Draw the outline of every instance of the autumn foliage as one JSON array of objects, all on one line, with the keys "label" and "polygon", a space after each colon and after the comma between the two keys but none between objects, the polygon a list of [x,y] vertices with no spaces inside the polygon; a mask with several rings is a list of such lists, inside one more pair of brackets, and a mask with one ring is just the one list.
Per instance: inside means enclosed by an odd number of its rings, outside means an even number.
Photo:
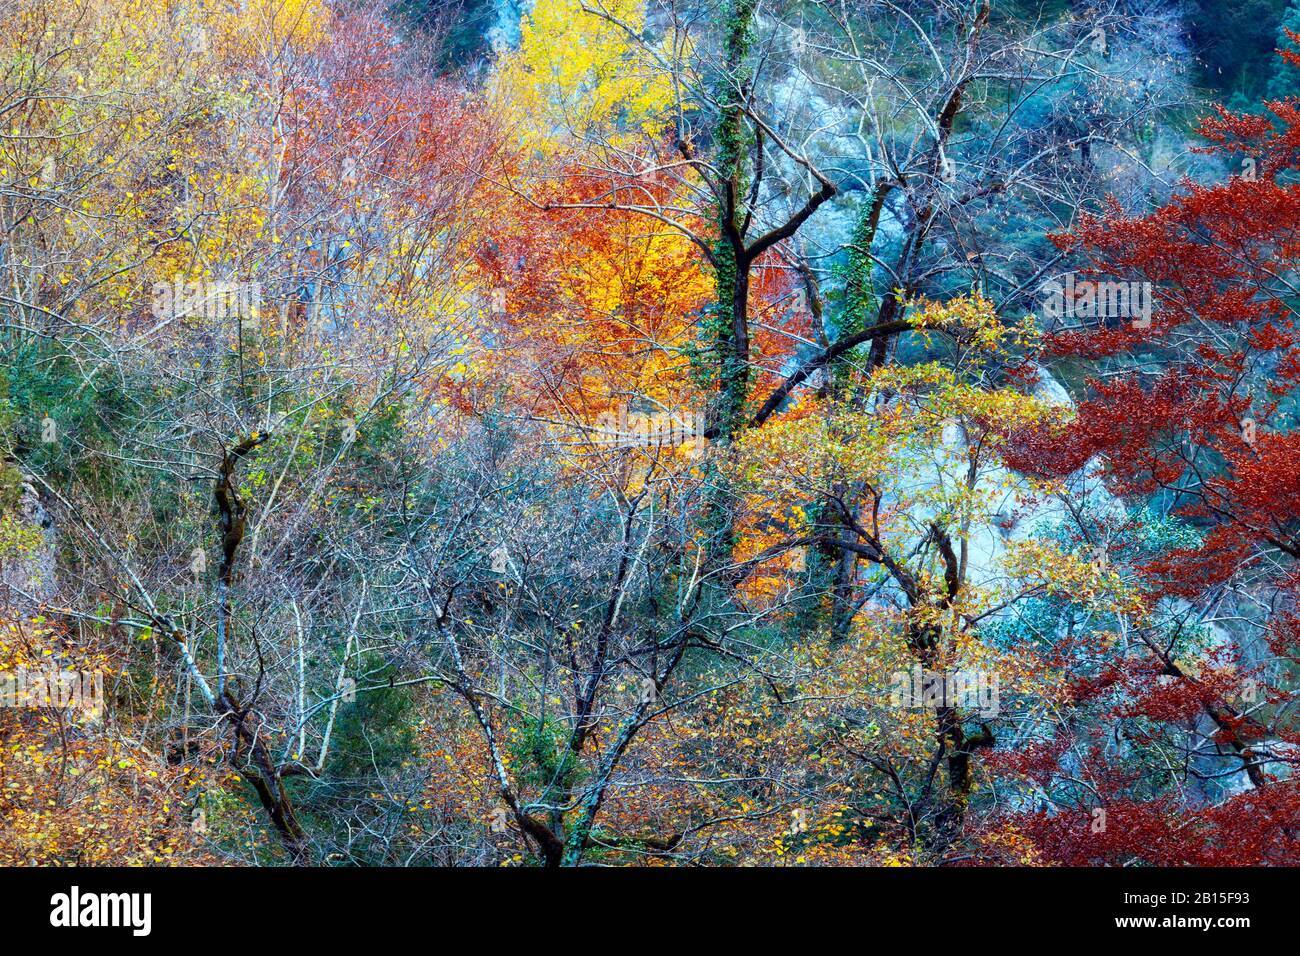
[{"label": "autumn foliage", "polygon": [[[0,267],[0,677],[52,666],[103,679],[103,714],[47,704],[0,707],[0,864],[647,866],[1285,865],[1300,862],[1296,667],[1300,664],[1300,344],[1292,310],[1300,250],[1300,100],[1280,100],[1258,114],[1216,109],[1199,126],[1203,171],[1154,201],[1118,195],[1120,160],[1090,155],[1092,142],[1146,143],[1111,107],[1128,96],[1123,63],[1089,51],[1090,87],[1073,76],[985,4],[958,4],[925,24],[893,4],[805,4],[798,29],[742,0],[691,16],[671,4],[540,0],[491,48],[452,69],[436,37],[371,4],[254,0],[229,8],[177,0],[27,0],[0,16]],[[1028,307],[1022,290],[1058,261],[1081,283],[1121,282],[1151,290],[1150,317]],[[1033,108],[993,110],[986,63],[1023,78]],[[1074,135],[1062,117],[1086,97],[1099,133]],[[1042,29],[1079,47],[1068,17]],[[1030,256],[1000,245],[1019,227]]]}]

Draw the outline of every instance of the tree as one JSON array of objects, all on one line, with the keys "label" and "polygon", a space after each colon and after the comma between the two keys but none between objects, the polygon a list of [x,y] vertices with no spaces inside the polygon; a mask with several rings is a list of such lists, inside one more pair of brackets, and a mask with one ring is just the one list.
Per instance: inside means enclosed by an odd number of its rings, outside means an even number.
[{"label": "tree", "polygon": [[[1269,79],[1267,91],[1269,99],[1279,99],[1300,95],[1300,76],[1294,63],[1280,55],[1273,65],[1273,72]],[[1300,34],[1300,7],[1293,3],[1289,3],[1282,17],[1277,36],[1277,47],[1279,51],[1287,50],[1294,44],[1297,34]]]},{"label": "tree", "polygon": [[[1115,204],[1058,238],[1062,248],[1083,257],[1088,277],[1149,284],[1157,304],[1149,320],[1065,321],[1045,342],[1049,355],[1086,358],[1107,374],[1088,382],[1089,394],[1074,415],[1045,430],[1028,430],[1013,460],[1039,477],[1060,477],[1099,466],[1110,490],[1130,502],[1144,501],[1180,534],[1158,552],[1121,546],[1113,567],[1122,568],[1140,599],[1140,610],[1123,623],[1124,642],[1080,674],[1075,706],[1094,708],[1092,721],[1064,723],[1024,769],[1050,787],[1058,815],[1036,819],[1031,830],[1047,857],[1067,861],[1265,863],[1289,858],[1295,852],[1297,731],[1288,677],[1296,654],[1290,616],[1296,586],[1294,398],[1300,362],[1288,276],[1294,266],[1293,226],[1300,194],[1291,178],[1300,128],[1294,105],[1272,104],[1273,117],[1217,112],[1200,127],[1212,152],[1243,172],[1207,186],[1186,182],[1171,202],[1146,215],[1126,216]],[[1070,777],[1085,774],[1095,782],[1089,797],[1062,786],[1064,752],[1076,740]],[[1116,529],[1081,521],[1077,533],[1105,547]],[[1135,769],[1162,751],[1173,764],[1154,778]],[[1111,723],[1125,746],[1111,749],[1093,720]],[[1179,793],[1186,780],[1204,797],[1200,807]],[[1244,813],[1251,822],[1245,837],[1234,823]],[[1215,782],[1234,781],[1225,793]]]}]

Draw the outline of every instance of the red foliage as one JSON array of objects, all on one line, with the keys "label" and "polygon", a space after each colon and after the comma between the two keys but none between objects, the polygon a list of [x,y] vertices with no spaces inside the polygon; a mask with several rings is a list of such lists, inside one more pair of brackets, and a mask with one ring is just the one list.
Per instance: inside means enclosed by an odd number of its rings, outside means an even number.
[{"label": "red foliage", "polygon": [[1160,866],[1252,866],[1293,864],[1300,856],[1300,791],[1293,787],[1274,787],[1238,794],[1214,806],[1191,809],[1168,797],[1149,801],[1117,800],[1092,809],[1057,812],[1042,811],[1016,816],[1016,827],[1044,852],[1044,862],[1070,866],[1129,865],[1136,863]]},{"label": "red foliage", "polygon": [[[1089,381],[1090,394],[1069,423],[1016,436],[1012,465],[1040,476],[1064,476],[1097,461],[1118,495],[1176,492],[1179,514],[1211,530],[1201,547],[1171,554],[1150,569],[1165,593],[1188,597],[1224,580],[1255,545],[1299,555],[1300,440],[1283,411],[1300,381],[1300,351],[1284,275],[1300,264],[1300,183],[1292,181],[1300,156],[1300,104],[1272,104],[1275,120],[1220,110],[1201,126],[1211,151],[1232,159],[1242,154],[1254,164],[1247,172],[1209,186],[1187,182],[1168,204],[1144,216],[1125,216],[1113,200],[1102,215],[1083,217],[1076,231],[1054,238],[1061,248],[1083,257],[1086,276],[1152,283],[1155,306],[1149,327],[1138,321],[1054,330],[1047,337],[1048,354],[1085,359],[1126,359],[1104,380]],[[1154,376],[1147,370],[1156,363],[1165,370]]]},{"label": "red foliage", "polygon": [[[1278,657],[1295,664],[1300,640],[1295,559],[1300,557],[1300,435],[1289,412],[1300,377],[1300,353],[1287,278],[1300,264],[1300,100],[1270,104],[1272,118],[1218,111],[1201,125],[1208,152],[1224,157],[1237,174],[1211,186],[1185,182],[1171,202],[1145,215],[1126,216],[1115,201],[1054,241],[1083,260],[1085,278],[1151,283],[1154,305],[1150,322],[1100,321],[1048,330],[1046,354],[1099,363],[1077,412],[1012,436],[1011,465],[1040,477],[1064,477],[1084,471],[1103,475],[1112,491],[1133,501],[1157,493],[1200,532],[1198,543],[1146,558],[1136,568],[1148,608],[1167,598],[1193,606],[1233,579],[1247,580],[1255,598],[1278,609],[1267,625],[1276,678]],[[1012,826],[1035,847],[1043,861],[1064,864],[1257,865],[1300,861],[1300,789],[1292,778],[1299,738],[1292,718],[1294,690],[1265,683],[1266,667],[1249,663],[1237,647],[1209,649],[1176,633],[1167,643],[1150,639],[1134,644],[1137,655],[1089,669],[1070,688],[1082,725],[1109,728],[1107,741],[1077,738],[1078,720],[1062,722],[1053,741],[989,764],[993,772],[1056,789],[1037,809],[989,820],[993,828]],[[1244,791],[1215,799],[1212,785],[1187,795],[1181,783],[1208,752],[1220,763],[1208,780],[1235,774]],[[1193,734],[1203,743],[1182,769],[1168,759]],[[1248,682],[1260,695],[1243,704],[1241,691]]]}]

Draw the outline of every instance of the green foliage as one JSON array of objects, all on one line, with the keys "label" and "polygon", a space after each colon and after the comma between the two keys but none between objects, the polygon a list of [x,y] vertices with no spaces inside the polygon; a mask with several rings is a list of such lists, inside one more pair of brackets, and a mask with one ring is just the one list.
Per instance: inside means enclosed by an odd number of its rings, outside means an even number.
[{"label": "green foliage", "polygon": [[1273,71],[1279,24],[1282,20],[1287,0],[1235,0],[1231,4],[1218,0],[1193,0],[1188,18],[1191,36],[1199,59],[1204,65],[1205,80],[1210,86],[1227,93],[1236,93],[1252,98],[1260,94]]},{"label": "green foliage", "polygon": [[[357,693],[354,701],[339,703],[330,755],[327,762],[327,778],[350,781],[353,786],[373,789],[373,782],[401,768],[416,753],[416,710],[412,691],[405,687],[382,687]],[[368,687],[383,683],[388,667],[373,655],[365,655],[357,671],[369,675],[358,685]],[[321,689],[332,691],[329,685]]]},{"label": "green foliage", "polygon": [[82,366],[55,344],[26,350],[23,360],[13,361],[0,379],[0,435],[4,436],[5,453],[13,455],[47,478],[65,479],[74,476],[101,489],[109,489],[121,473],[110,457],[93,455],[93,451],[118,451],[119,443],[117,435],[127,419],[131,400],[121,384],[106,378],[89,381]]},{"label": "green foliage", "polygon": [[463,66],[487,53],[486,33],[497,17],[496,5],[490,0],[397,0],[388,8],[395,21],[406,26],[417,38],[431,39],[437,44],[435,52],[439,65],[448,68]]},{"label": "green foliage", "polygon": [[[1300,95],[1300,68],[1278,56],[1273,63],[1273,71],[1268,83],[1267,94],[1270,99],[1279,99]],[[1293,33],[1300,34],[1300,4],[1295,0],[1290,0],[1277,30],[1276,45],[1278,49],[1296,50],[1298,44],[1284,31],[1289,30]]]},{"label": "green foliage", "polygon": [[[872,204],[868,201],[860,210],[850,239],[846,262],[835,271],[842,285],[838,331],[838,337],[850,336],[866,329],[869,323],[874,321],[879,309],[879,301],[873,285],[873,260],[871,256],[871,246],[875,233]],[[833,371],[841,385],[846,384],[847,369],[852,363],[854,353],[862,350],[856,349],[840,357]]]},{"label": "green foliage", "polygon": [[518,773],[521,782],[543,794],[571,785],[577,778],[580,766],[567,746],[571,729],[563,722],[545,713],[540,719],[523,724],[511,742],[510,750],[513,762],[523,769]]}]

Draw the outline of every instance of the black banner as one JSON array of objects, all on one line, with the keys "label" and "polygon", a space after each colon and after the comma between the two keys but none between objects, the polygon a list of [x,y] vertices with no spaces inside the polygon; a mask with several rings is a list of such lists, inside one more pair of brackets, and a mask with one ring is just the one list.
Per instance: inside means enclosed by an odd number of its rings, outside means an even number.
[{"label": "black banner", "polygon": [[432,934],[485,934],[484,941],[533,938],[538,931],[624,934],[638,942],[643,933],[668,933],[679,940],[733,944],[749,938],[768,947],[781,938],[806,945],[832,925],[853,925],[855,934],[892,936],[909,926],[955,943],[966,930],[1008,939],[1043,930],[1057,939],[1138,938],[1178,940],[1191,933],[1226,944],[1261,929],[1279,931],[1292,920],[1283,903],[1294,895],[1295,871],[1250,869],[918,869],[756,870],[585,869],[576,871],[516,870],[371,870],[338,868],[297,870],[201,869],[12,869],[0,871],[0,922],[14,939],[109,941],[132,949],[162,943],[207,947],[267,932],[285,944],[347,946],[413,933],[430,943]]}]

